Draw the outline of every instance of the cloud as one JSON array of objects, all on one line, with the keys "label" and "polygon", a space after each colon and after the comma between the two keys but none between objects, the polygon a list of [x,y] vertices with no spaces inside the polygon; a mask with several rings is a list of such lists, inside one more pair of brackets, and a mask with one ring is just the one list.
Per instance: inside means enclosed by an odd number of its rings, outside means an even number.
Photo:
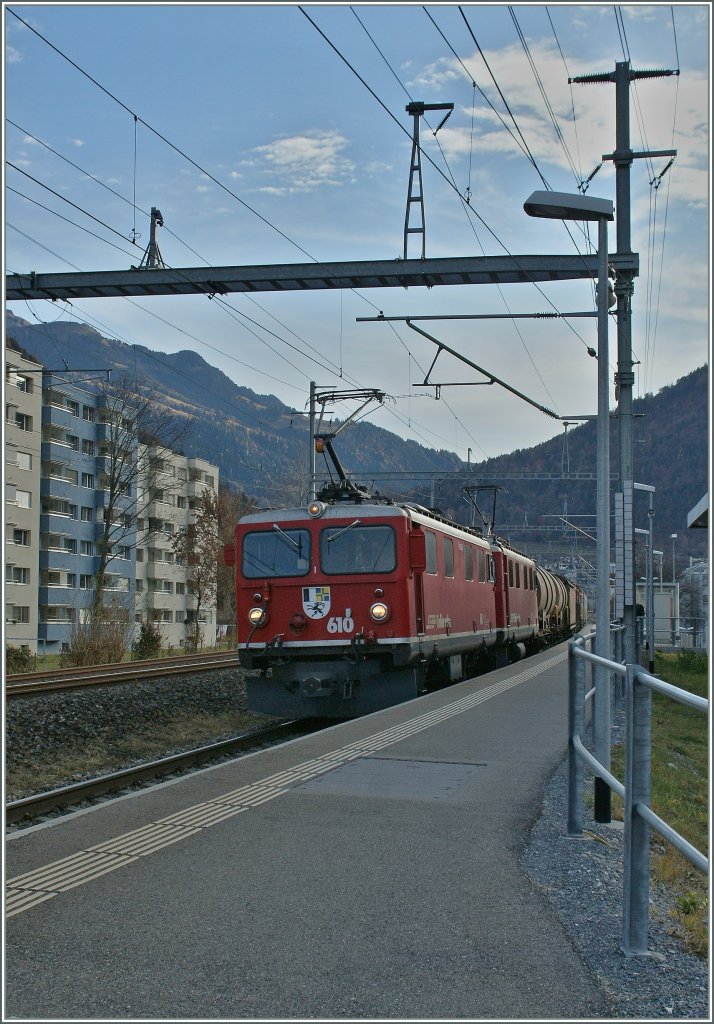
[{"label": "cloud", "polygon": [[352,179],[354,164],[344,153],[349,141],[336,131],[311,130],[301,134],[281,137],[271,143],[257,147],[252,151],[257,158],[253,162],[269,180],[266,184],[257,187],[261,191],[268,191],[274,194],[305,193],[324,186],[339,186]]},{"label": "cloud", "polygon": [[5,51],[5,59],[8,64],[14,64],[19,63],[23,60],[21,53],[14,47],[8,44]]},{"label": "cloud", "polygon": [[[519,44],[484,53],[490,67],[497,70],[497,79],[517,123],[517,130],[478,54],[464,58],[464,64],[494,107],[477,92],[474,108],[462,107],[462,128],[449,122],[438,135],[447,158],[467,155],[472,147],[470,127],[472,112],[474,119],[473,150],[476,160],[497,154],[508,159],[521,154],[526,144],[546,176],[552,167],[571,173],[574,164],[584,179],[593,170],[603,153],[612,152],[615,136],[615,86],[569,85],[558,50],[549,40],[529,42],[530,53],[555,115],[560,134],[556,130]],[[654,79],[632,92],[638,115],[631,118],[631,140],[634,151],[663,148],[673,140],[678,152],[672,177],[672,196],[695,208],[706,206],[708,83],[703,73],[691,70],[675,89],[671,78]],[[444,58],[425,68],[416,81],[447,93],[449,86],[456,78],[465,79],[465,71],[455,60]],[[591,72],[593,63],[582,64],[582,58],[564,54],[571,75]],[[640,119],[646,128],[647,144],[640,137]],[[655,170],[663,169],[666,159]]]},{"label": "cloud", "polygon": [[73,138],[68,141],[75,147],[79,148],[85,145],[84,141],[78,138]]}]

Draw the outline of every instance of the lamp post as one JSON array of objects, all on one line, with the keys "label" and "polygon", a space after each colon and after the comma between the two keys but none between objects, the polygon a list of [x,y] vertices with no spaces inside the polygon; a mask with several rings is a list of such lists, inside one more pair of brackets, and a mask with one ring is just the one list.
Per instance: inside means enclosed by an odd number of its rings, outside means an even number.
[{"label": "lamp post", "polygon": [[671,534],[672,546],[672,583],[674,584],[676,580],[675,563],[675,543],[674,543],[678,536],[677,532]]},{"label": "lamp post", "polygon": [[[524,210],[530,216],[552,219],[579,221],[596,221],[598,225],[598,276],[597,303],[598,375],[597,451],[597,481],[596,626],[595,653],[605,659],[611,659],[610,616],[610,479],[609,436],[608,286],[608,236],[607,223],[614,220],[613,201],[592,196],[548,191],[536,191],[524,202]],[[595,757],[606,769],[610,770],[610,676],[604,666],[595,666],[595,706],[593,722]],[[611,796],[609,786],[601,778],[595,777],[595,821],[606,823],[611,820]]]}]

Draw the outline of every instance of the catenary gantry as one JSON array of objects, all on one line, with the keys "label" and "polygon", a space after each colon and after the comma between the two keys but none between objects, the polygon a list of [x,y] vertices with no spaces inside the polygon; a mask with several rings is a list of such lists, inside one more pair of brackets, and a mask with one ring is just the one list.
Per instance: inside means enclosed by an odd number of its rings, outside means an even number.
[{"label": "catenary gantry", "polygon": [[[522,283],[594,278],[597,274],[597,255],[513,256],[454,257],[430,259],[396,260],[163,269],[153,268],[90,272],[10,274],[6,276],[6,301],[29,299],[69,300],[82,298],[189,294],[222,295],[239,292],[300,291],[346,289],[432,287],[445,285]],[[611,263],[637,272],[637,256],[631,253],[631,258],[610,256]]]}]

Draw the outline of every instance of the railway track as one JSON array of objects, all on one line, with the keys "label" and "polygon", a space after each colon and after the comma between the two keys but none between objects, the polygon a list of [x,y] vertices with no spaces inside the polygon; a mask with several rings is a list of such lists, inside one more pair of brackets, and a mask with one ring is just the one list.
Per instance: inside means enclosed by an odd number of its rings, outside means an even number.
[{"label": "railway track", "polygon": [[5,692],[7,698],[49,693],[94,686],[108,686],[142,682],[149,679],[240,667],[237,652],[230,651],[137,661],[96,666],[14,674],[6,678]]},{"label": "railway track", "polygon": [[172,755],[42,793],[32,795],[6,804],[6,826],[23,822],[29,825],[38,817],[64,810],[109,794],[118,794],[138,784],[152,781],[235,754],[245,754],[256,749],[286,741],[318,730],[334,723],[321,719],[303,719],[277,724],[264,729],[252,731],[233,738]]}]

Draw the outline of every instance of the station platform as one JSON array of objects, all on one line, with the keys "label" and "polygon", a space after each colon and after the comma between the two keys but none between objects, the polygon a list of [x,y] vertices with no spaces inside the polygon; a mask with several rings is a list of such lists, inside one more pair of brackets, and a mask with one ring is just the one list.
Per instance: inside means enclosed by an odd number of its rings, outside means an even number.
[{"label": "station platform", "polygon": [[233,1020],[296,1019],[590,1019],[609,1016],[607,998],[576,952],[553,911],[519,864],[519,853],[539,812],[545,781],[567,751],[567,646],[563,646],[399,706],[58,819],[9,836],[6,843],[5,1019]]}]

